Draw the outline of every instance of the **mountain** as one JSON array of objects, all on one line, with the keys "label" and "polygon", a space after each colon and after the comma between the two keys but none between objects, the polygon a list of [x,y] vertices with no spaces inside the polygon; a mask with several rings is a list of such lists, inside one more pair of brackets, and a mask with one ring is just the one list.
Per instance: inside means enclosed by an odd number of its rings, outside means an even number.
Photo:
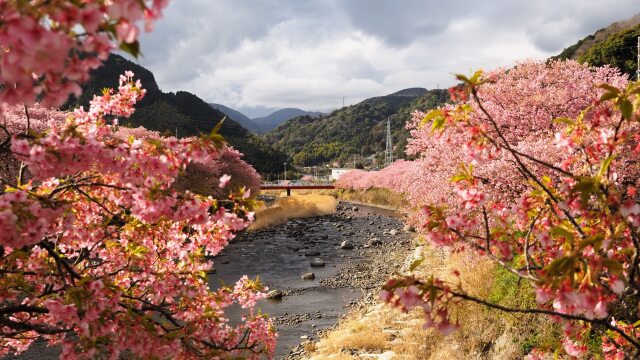
[{"label": "mountain", "polygon": [[640,13],[627,20],[616,22],[582,39],[575,44],[568,47],[551,59],[573,59],[594,66],[612,65],[632,77],[635,75],[637,66],[637,40],[640,35]]},{"label": "mountain", "polygon": [[263,117],[257,118],[252,119],[252,121],[260,126],[261,130],[266,131],[270,130],[276,127],[286,121],[299,116],[304,116],[317,117],[323,114],[319,112],[310,112],[295,108],[284,108],[276,111],[267,116]]},{"label": "mountain", "polygon": [[259,125],[254,122],[248,117],[242,113],[236,110],[220,104],[213,103],[209,103],[210,106],[226,115],[229,118],[241,124],[245,128],[253,132],[257,133],[260,129]]},{"label": "mountain", "polygon": [[[128,70],[133,71],[136,79],[140,79],[142,85],[147,91],[145,96],[136,106],[136,112],[121,125],[135,127],[142,126],[148,129],[171,135],[176,134],[180,137],[192,136],[204,133],[208,133],[225,117],[223,113],[213,108],[197,96],[185,91],[172,92],[166,93],[161,91],[152,72],[118,55],[112,54],[103,66],[91,72],[91,79],[88,83],[83,85],[83,93],[78,99],[72,98],[65,104],[65,108],[71,108],[81,105],[87,107],[94,94],[100,94],[104,88],[117,88],[119,75]],[[285,154],[274,149],[257,136],[252,134],[234,119],[226,119],[221,127],[220,132],[229,144],[245,154],[244,160],[250,164],[261,174],[266,174],[279,172],[283,162],[288,160]]]},{"label": "mountain", "polygon": [[293,160],[294,164],[303,165],[317,165],[321,163],[338,161],[344,164],[352,159],[353,155],[383,157],[386,134],[386,120],[390,119],[395,158],[406,158],[404,151],[409,133],[405,128],[406,122],[410,120],[413,109],[425,110],[434,108],[448,101],[448,92],[444,90],[428,90],[420,88],[410,88],[389,95],[367,99],[357,104],[336,110],[329,114],[317,117],[301,116],[289,120],[264,135],[264,139],[276,148],[288,154]]}]

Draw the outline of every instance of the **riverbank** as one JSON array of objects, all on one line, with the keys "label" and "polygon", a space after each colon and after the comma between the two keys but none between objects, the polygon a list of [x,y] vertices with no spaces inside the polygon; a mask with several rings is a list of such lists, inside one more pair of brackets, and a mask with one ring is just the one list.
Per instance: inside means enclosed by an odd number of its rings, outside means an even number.
[{"label": "riverbank", "polygon": [[[559,348],[562,330],[548,318],[530,314],[508,314],[465,301],[456,307],[455,315],[461,326],[459,330],[445,338],[433,329],[423,329],[424,319],[420,308],[406,314],[385,304],[377,298],[380,286],[370,289],[369,294],[343,318],[337,326],[326,332],[317,341],[306,343],[299,358],[312,360],[409,359],[447,360],[452,359],[523,359],[533,348],[546,349]],[[536,308],[535,297],[530,285],[487,259],[469,251],[451,253],[445,249],[432,247],[421,242],[417,233],[410,239],[412,252],[404,258],[397,258],[381,264],[395,273],[412,274],[420,278],[436,277],[452,283],[458,283],[470,294],[507,307],[520,308]],[[349,195],[353,198],[359,197],[368,200],[377,200],[372,194],[378,194],[369,190],[368,195],[355,192]],[[422,258],[422,264],[410,273],[409,266],[416,258]],[[389,202],[383,201],[383,207]]]},{"label": "riverbank", "polygon": [[[411,241],[413,234],[403,230],[403,224],[393,211],[366,206],[340,203],[335,214],[324,216],[289,220],[284,225],[243,233],[214,259],[216,273],[210,276],[210,285],[216,287],[220,281],[229,284],[245,273],[250,277],[259,276],[262,282],[271,289],[274,299],[264,300],[259,303],[261,309],[274,319],[279,333],[276,359],[298,359],[305,356],[304,349],[324,331],[333,327],[350,311],[369,306],[376,301],[378,289],[396,269],[396,264],[401,263],[413,249]],[[311,266],[313,259],[318,259],[324,266]]]}]

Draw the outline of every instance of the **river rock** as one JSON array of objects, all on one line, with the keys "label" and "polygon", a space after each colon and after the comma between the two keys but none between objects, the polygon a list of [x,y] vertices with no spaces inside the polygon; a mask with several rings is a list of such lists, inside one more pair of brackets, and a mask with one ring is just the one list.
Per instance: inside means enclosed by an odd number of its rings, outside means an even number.
[{"label": "river rock", "polygon": [[357,206],[353,206],[351,210],[355,212],[355,211],[359,211],[359,208]]},{"label": "river rock", "polygon": [[350,250],[354,248],[354,246],[352,242],[348,240],[346,240],[341,243],[340,248],[346,250]]},{"label": "river rock", "polygon": [[368,241],[368,245],[373,246],[377,246],[382,245],[382,241],[378,238],[372,238]]},{"label": "river rock", "polygon": [[320,258],[314,258],[310,260],[310,265],[313,267],[324,267],[325,265],[325,261]]},{"label": "river rock", "polygon": [[304,252],[306,257],[311,257],[320,256],[320,252],[316,250],[309,250]]},{"label": "river rock", "polygon": [[389,231],[389,233],[392,237],[393,236],[397,235],[398,231],[395,229],[393,229]]},{"label": "river rock", "polygon": [[279,290],[273,290],[269,292],[266,294],[267,299],[280,300],[283,298],[283,292]]},{"label": "river rock", "polygon": [[312,272],[309,272],[302,274],[301,278],[307,280],[311,280],[315,279],[315,274]]},{"label": "river rock", "polygon": [[406,232],[415,232],[416,230],[415,228],[409,225],[405,225],[403,229]]}]

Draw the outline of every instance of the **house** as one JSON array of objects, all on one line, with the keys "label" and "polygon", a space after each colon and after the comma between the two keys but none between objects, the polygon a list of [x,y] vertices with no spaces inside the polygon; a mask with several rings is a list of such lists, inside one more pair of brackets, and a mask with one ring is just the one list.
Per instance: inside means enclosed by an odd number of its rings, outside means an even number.
[{"label": "house", "polygon": [[331,168],[331,180],[337,180],[343,175],[346,173],[351,171],[355,169],[349,168]]}]

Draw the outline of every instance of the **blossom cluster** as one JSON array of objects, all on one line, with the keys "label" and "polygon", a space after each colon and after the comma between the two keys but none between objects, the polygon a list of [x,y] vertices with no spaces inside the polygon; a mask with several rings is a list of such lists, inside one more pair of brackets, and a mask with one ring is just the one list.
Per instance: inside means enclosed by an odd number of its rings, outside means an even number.
[{"label": "blossom cluster", "polygon": [[[453,91],[456,98],[453,103],[428,113],[416,112],[409,126],[412,135],[407,152],[418,155],[423,175],[417,182],[420,189],[389,187],[409,195],[414,222],[418,222],[425,239],[438,246],[477,251],[535,287],[538,309],[501,308],[506,311],[548,314],[563,325],[565,338],[562,343],[565,353],[573,357],[586,356],[586,337],[601,336],[604,358],[616,359],[634,356],[640,348],[637,334],[640,250],[640,205],[636,196],[640,173],[636,159],[640,151],[638,144],[640,84],[630,83],[610,68],[594,68],[568,61],[544,63],[524,62],[511,69],[457,77],[464,84]],[[425,325],[449,332],[458,322],[449,310],[458,300],[474,301],[490,306],[496,305],[468,294],[462,286],[433,279],[404,277],[390,280],[382,294],[383,299],[404,309],[421,306],[425,313]],[[352,188],[374,185],[377,173],[347,173],[341,185]],[[534,359],[545,352],[541,350],[530,354]]]},{"label": "blossom cluster", "polygon": [[[5,128],[10,135],[11,156],[23,164],[25,176],[12,169],[3,175],[0,196],[0,314],[3,326],[0,330],[0,355],[24,351],[39,335],[53,344],[62,344],[62,357],[70,359],[118,358],[124,350],[139,358],[221,358],[234,357],[259,358],[272,355],[275,345],[275,332],[270,319],[253,309],[257,300],[264,297],[262,284],[244,277],[232,288],[209,289],[207,274],[214,264],[208,259],[220,252],[237,233],[247,227],[253,219],[247,193],[232,195],[223,200],[176,189],[176,180],[194,164],[211,164],[223,160],[227,149],[219,136],[215,134],[194,138],[166,138],[143,129],[126,129],[118,126],[118,121],[130,115],[145,92],[129,72],[121,77],[119,89],[94,97],[88,110],[81,108],[66,114],[51,109],[49,116],[31,117],[20,126],[14,126],[16,110],[5,112]],[[224,316],[225,309],[237,303],[247,310],[241,323],[233,325]],[[239,160],[240,153],[232,151],[229,158]],[[23,131],[27,122],[32,124],[30,131]],[[221,175],[217,183],[230,181]]]},{"label": "blossom cluster", "polygon": [[108,1],[98,0],[76,1],[62,0],[64,1],[0,1],[0,102],[12,105],[23,103],[31,106],[37,99],[47,106],[58,106],[65,102],[70,94],[79,95],[81,91],[80,84],[88,80],[89,71],[100,66],[114,48],[118,47],[135,55],[139,52],[136,40],[140,32],[138,22],[143,21],[146,30],[152,30],[154,21],[162,16],[162,11],[168,4],[168,0],[114,0]]}]

